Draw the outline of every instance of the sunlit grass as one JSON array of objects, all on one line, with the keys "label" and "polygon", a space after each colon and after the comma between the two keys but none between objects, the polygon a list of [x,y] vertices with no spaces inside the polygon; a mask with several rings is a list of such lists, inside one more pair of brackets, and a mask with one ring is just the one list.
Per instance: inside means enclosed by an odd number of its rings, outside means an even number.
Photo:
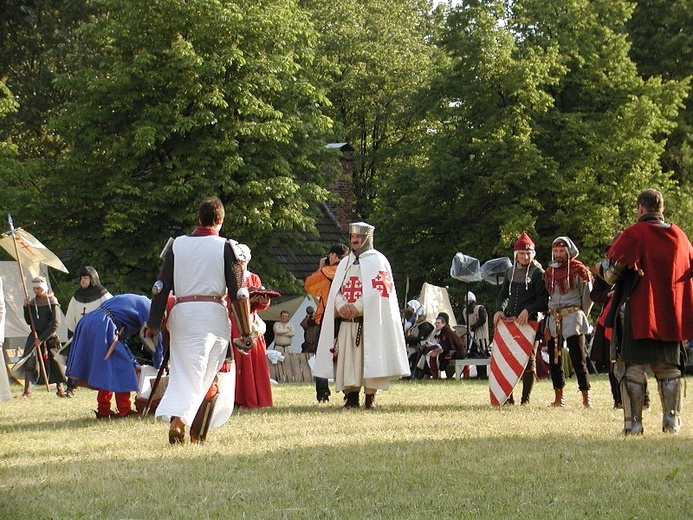
[{"label": "sunlit grass", "polygon": [[333,394],[330,404],[316,404],[313,384],[274,385],[275,408],[251,411],[237,410],[227,424],[212,431],[205,446],[169,446],[166,425],[152,420],[95,421],[95,392],[80,388],[75,399],[62,399],[37,388],[32,399],[0,403],[0,518],[412,518],[432,517],[455,518],[688,518],[691,510],[693,415],[684,403],[684,430],[677,437],[661,434],[659,401],[655,392],[652,411],[646,414],[644,438],[621,438],[622,411],[612,409],[608,383],[604,375],[593,377],[595,409],[584,410],[574,380],[566,388],[567,409],[559,410],[547,407],[553,396],[549,381],[536,383],[532,405],[491,408],[485,381],[400,381],[377,397],[378,411],[342,410],[340,397]]}]

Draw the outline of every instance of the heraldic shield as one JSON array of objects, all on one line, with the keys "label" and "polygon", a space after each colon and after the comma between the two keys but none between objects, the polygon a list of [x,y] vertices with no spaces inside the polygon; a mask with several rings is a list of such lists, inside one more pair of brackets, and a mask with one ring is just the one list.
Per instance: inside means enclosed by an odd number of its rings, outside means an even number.
[{"label": "heraldic shield", "polygon": [[526,325],[520,326],[512,319],[502,319],[497,324],[494,335],[494,347],[492,351],[489,379],[489,389],[491,404],[495,406],[500,406],[504,404],[521,378],[530,356],[536,336],[536,333],[539,323],[535,321],[529,321]]}]

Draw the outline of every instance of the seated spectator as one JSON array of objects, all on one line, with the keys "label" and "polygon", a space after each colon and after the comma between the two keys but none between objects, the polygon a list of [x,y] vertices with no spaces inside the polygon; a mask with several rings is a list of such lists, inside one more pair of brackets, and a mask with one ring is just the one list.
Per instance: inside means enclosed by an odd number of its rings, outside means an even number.
[{"label": "seated spectator", "polygon": [[452,360],[467,358],[467,347],[464,339],[457,334],[449,325],[449,315],[444,312],[440,312],[436,319],[434,336],[438,341],[442,349],[442,356],[439,355],[438,369],[445,372],[447,378],[452,378],[455,372],[454,364],[449,362]]}]

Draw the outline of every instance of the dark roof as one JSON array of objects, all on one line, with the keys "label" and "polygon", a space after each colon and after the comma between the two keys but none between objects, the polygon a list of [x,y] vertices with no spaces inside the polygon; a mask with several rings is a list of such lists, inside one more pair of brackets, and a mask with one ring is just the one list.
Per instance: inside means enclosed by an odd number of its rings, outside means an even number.
[{"label": "dark roof", "polygon": [[319,214],[316,220],[317,236],[307,232],[302,233],[298,232],[287,238],[289,243],[298,245],[297,249],[291,249],[280,246],[271,247],[269,252],[277,265],[290,273],[302,282],[317,269],[321,258],[325,256],[331,245],[338,242],[347,244],[346,235],[340,228],[335,217],[323,202],[319,206]]},{"label": "dark roof", "polygon": [[355,149],[347,142],[343,142],[341,143],[328,143],[328,144],[324,146],[328,149],[337,149],[343,152],[353,152]]}]

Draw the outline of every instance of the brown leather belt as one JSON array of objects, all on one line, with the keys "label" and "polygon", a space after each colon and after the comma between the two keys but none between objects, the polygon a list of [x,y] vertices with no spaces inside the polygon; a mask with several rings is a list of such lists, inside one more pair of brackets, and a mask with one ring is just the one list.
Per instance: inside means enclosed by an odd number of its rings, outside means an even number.
[{"label": "brown leather belt", "polygon": [[359,316],[351,319],[347,319],[341,318],[341,321],[351,323],[363,323],[363,316]]},{"label": "brown leather belt", "polygon": [[175,304],[189,302],[215,302],[224,305],[224,298],[220,296],[193,295],[192,295],[187,296],[176,297]]},{"label": "brown leather belt", "polygon": [[553,310],[549,309],[549,313],[558,321],[562,320],[562,319],[568,315],[581,310],[581,307],[573,307],[561,310]]}]

